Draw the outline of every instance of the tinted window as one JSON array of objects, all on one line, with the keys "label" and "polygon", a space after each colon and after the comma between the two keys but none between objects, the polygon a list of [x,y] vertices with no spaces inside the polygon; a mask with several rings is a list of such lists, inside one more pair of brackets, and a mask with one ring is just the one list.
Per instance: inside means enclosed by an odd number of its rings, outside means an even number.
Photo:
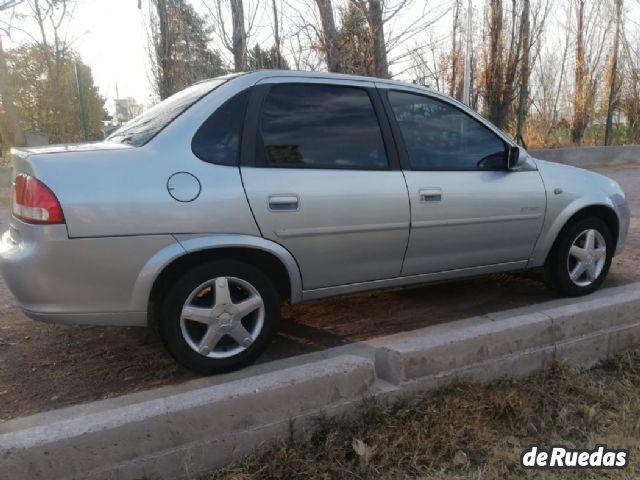
[{"label": "tinted window", "polygon": [[367,169],[385,169],[388,165],[380,128],[372,103],[366,90],[360,88],[325,85],[295,84],[273,86],[267,95],[261,112],[259,141],[264,153],[259,162],[263,165],[286,167]]},{"label": "tinted window", "polygon": [[192,152],[203,161],[223,165],[238,165],[240,142],[249,90],[245,90],[231,98],[216,110],[204,123],[199,129],[192,140]]},{"label": "tinted window", "polygon": [[484,169],[491,170],[506,168],[505,144],[499,137],[473,118],[450,104],[428,97],[401,92],[390,91],[388,97],[402,134],[412,168],[427,170],[467,170]]}]

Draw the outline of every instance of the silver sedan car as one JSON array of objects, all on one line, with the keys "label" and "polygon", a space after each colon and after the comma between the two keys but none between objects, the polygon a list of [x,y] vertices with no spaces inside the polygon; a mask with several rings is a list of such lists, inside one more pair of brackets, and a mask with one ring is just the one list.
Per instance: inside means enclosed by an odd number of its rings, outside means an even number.
[{"label": "silver sedan car", "polygon": [[280,301],[298,302],[349,293],[491,273],[544,267],[549,284],[564,295],[582,295],[595,291],[605,279],[613,256],[622,250],[629,224],[629,212],[623,191],[614,181],[592,172],[534,159],[501,131],[461,103],[426,88],[388,80],[321,73],[263,71],[215,78],[195,84],[140,115],[100,143],[13,150],[14,178],[11,223],[1,240],[0,265],[2,274],[24,312],[33,319],[70,324],[156,326],[169,352],[182,364],[204,374],[227,371],[250,363],[267,347],[277,327]]}]

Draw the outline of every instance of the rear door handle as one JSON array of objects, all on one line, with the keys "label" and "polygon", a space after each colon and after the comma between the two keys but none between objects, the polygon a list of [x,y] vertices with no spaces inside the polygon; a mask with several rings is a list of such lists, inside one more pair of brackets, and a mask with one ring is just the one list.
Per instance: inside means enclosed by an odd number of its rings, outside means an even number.
[{"label": "rear door handle", "polygon": [[436,202],[440,202],[442,199],[442,190],[439,188],[425,188],[419,190],[420,202],[425,203]]},{"label": "rear door handle", "polygon": [[273,194],[275,195],[270,195],[268,200],[269,210],[276,212],[283,211],[297,211],[299,208],[299,197],[294,194]]}]

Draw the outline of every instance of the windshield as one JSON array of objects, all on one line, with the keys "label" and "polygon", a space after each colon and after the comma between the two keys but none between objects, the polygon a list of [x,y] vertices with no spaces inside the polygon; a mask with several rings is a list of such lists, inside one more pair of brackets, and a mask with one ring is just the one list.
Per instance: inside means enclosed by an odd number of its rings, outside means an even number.
[{"label": "windshield", "polygon": [[229,79],[229,77],[222,77],[208,80],[193,85],[171,96],[123,125],[108,137],[108,141],[127,144],[138,147],[144,145],[166,126],[200,99]]}]

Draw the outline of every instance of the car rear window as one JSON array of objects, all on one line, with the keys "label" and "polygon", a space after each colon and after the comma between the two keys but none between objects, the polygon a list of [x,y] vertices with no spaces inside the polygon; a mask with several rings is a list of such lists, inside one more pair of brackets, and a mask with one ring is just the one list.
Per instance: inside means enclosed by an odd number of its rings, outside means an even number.
[{"label": "car rear window", "polygon": [[204,96],[230,79],[232,77],[226,76],[203,81],[193,85],[169,97],[140,115],[123,125],[108,137],[108,141],[127,144],[138,147],[144,145],[175,119]]}]

